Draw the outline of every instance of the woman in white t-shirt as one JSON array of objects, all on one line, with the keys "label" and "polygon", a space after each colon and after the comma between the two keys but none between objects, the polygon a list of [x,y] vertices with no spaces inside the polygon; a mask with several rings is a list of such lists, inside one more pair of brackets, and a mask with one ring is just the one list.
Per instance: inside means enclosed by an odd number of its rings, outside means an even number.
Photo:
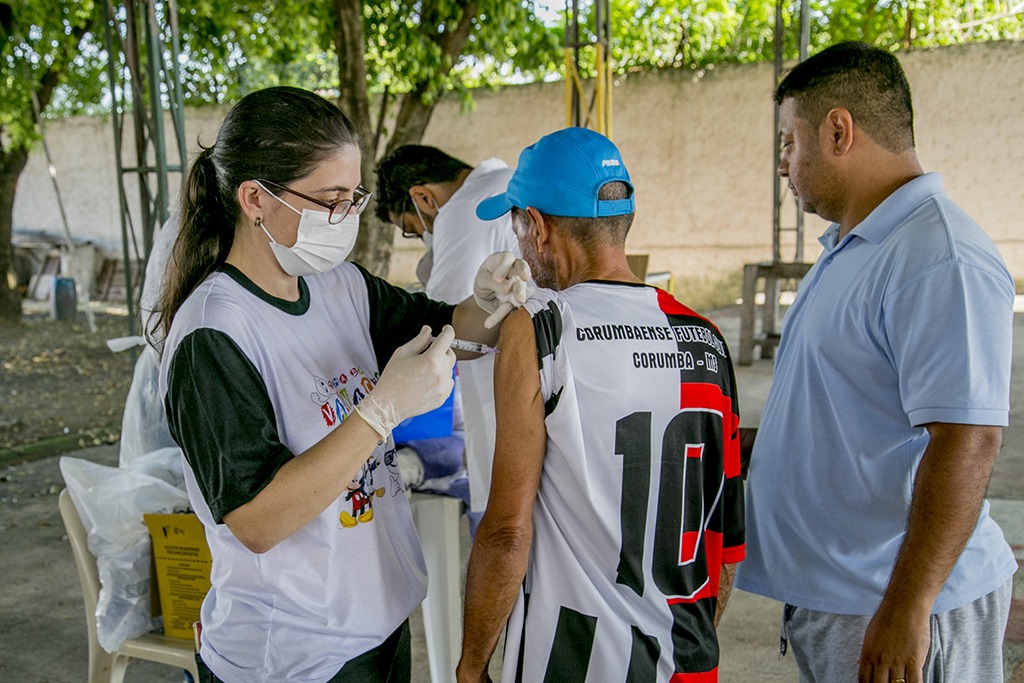
[{"label": "woman in white t-shirt", "polygon": [[210,591],[202,606],[201,677],[213,681],[408,681],[410,676],[408,617],[425,595],[425,569],[389,432],[401,421],[439,406],[451,391],[454,329],[465,339],[493,344],[497,330],[484,328],[521,301],[528,268],[510,255],[494,256],[483,265],[476,297],[453,306],[396,288],[345,259],[355,242],[360,214],[371,197],[360,185],[360,149],[353,124],[332,104],[315,93],[278,86],[250,94],[229,110],[214,144],[194,159],[182,190],[181,227],[168,268],[156,321],[166,338],[161,367],[161,387],[171,433],[184,452],[186,485],[194,510],[204,524],[213,559]]}]

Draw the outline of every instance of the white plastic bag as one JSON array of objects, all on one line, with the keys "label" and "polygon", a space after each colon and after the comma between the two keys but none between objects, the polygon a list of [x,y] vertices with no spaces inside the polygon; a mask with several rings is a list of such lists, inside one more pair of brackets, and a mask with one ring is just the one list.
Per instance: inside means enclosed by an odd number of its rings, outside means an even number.
[{"label": "white plastic bag", "polygon": [[161,480],[185,492],[185,485],[183,469],[183,458],[181,449],[176,446],[163,448],[147,453],[135,458],[128,465],[122,464],[121,467],[146,474]]},{"label": "white plastic bag", "polygon": [[188,508],[188,500],[185,491],[143,472],[106,466],[81,459],[64,456],[60,460],[60,468],[69,492],[88,533],[88,547],[96,559],[101,586],[96,613],[98,641],[105,651],[114,653],[125,639],[138,636],[153,630],[159,624],[151,616],[150,539],[143,517],[144,513],[170,513]]},{"label": "white plastic bag", "polygon": [[136,459],[151,452],[176,446],[170,434],[168,424],[158,386],[160,362],[159,354],[150,346],[144,345],[135,365],[133,377],[126,400],[122,421],[119,461],[121,467],[131,467]]},{"label": "white plastic bag", "polygon": [[119,463],[121,467],[131,467],[135,459],[155,451],[176,445],[170,434],[161,396],[158,388],[160,355],[163,345],[162,332],[150,327],[151,317],[158,307],[164,277],[180,227],[177,213],[174,213],[155,235],[145,271],[145,279],[140,302],[140,315],[143,327],[151,332],[149,339],[140,336],[109,340],[108,345],[115,353],[138,345],[143,347],[136,364],[123,415]]}]

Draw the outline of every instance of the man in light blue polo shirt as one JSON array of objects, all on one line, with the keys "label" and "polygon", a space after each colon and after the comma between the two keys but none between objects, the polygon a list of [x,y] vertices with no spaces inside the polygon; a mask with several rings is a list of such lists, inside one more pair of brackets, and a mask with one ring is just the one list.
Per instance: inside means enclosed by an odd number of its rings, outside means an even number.
[{"label": "man in light blue polo shirt", "polygon": [[858,42],[832,46],[795,67],[776,89],[783,155],[778,169],[806,210],[835,222],[820,239],[825,250],[805,278],[784,325],[773,382],[754,445],[748,481],[747,558],[737,577],[737,587],[785,602],[784,629],[804,681],[839,682],[1002,681],[1001,647],[1016,562],[983,497],[1008,419],[1013,282],[991,240],[975,222],[945,195],[940,175],[922,172],[914,148],[910,90],[899,62],[889,53]]}]

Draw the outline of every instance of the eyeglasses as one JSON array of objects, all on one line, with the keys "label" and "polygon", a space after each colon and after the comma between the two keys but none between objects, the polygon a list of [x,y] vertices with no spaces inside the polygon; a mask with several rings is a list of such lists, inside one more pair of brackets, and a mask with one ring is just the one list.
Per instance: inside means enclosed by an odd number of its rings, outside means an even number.
[{"label": "eyeglasses", "polygon": [[419,238],[422,236],[415,232],[406,230],[404,223],[408,205],[409,198],[407,195],[402,205],[402,211],[399,213],[401,224],[392,223],[394,227],[400,230],[403,238],[410,239]]},{"label": "eyeglasses", "polygon": [[353,199],[345,198],[327,202],[314,198],[294,190],[284,185],[264,179],[258,179],[258,182],[283,190],[327,209],[329,213],[328,223],[332,225],[340,224],[350,213],[359,214],[364,210],[372,197],[372,193],[361,186],[357,186],[353,193]]}]

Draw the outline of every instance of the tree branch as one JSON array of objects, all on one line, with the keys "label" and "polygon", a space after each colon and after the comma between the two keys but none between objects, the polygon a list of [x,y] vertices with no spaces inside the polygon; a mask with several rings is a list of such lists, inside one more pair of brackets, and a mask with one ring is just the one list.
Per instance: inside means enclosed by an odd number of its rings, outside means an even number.
[{"label": "tree branch", "polygon": [[472,30],[472,23],[478,11],[476,0],[469,0],[462,6],[462,14],[454,30],[445,32],[434,41],[441,48],[442,52],[448,59],[448,63],[442,67],[442,72],[445,76],[449,73],[455,62],[461,54]]},{"label": "tree branch", "polygon": [[958,29],[973,28],[978,26],[1008,18],[1024,13],[1024,2],[1022,2],[1009,10],[1009,11],[981,19],[960,23],[955,26]]},{"label": "tree branch", "polygon": [[[425,78],[417,82],[411,91],[403,95],[396,120],[395,131],[387,146],[388,152],[408,142],[418,142],[422,137],[429,122],[435,103],[425,104],[424,97],[429,93],[433,79]],[[479,8],[475,0],[468,0],[462,4],[462,12],[456,25],[452,30],[439,34],[435,32],[431,34],[431,38],[440,49],[445,59],[433,78],[440,80],[448,75],[461,54],[472,31],[472,24]],[[421,21],[428,20],[425,16],[421,16]]]},{"label": "tree branch", "polygon": [[[79,51],[80,43],[89,32],[95,18],[94,14],[88,17],[81,26],[72,26],[70,35],[73,40],[68,43],[61,60],[55,60],[53,64],[40,75],[37,86],[30,86],[35,96],[39,114],[44,110],[49,103],[55,89],[59,85],[67,65],[73,60],[73,55]],[[0,28],[8,39],[14,39],[17,29],[17,23],[11,6],[5,3],[0,3]],[[35,105],[30,100],[29,105],[28,117],[35,125],[39,125],[40,121]]]}]

